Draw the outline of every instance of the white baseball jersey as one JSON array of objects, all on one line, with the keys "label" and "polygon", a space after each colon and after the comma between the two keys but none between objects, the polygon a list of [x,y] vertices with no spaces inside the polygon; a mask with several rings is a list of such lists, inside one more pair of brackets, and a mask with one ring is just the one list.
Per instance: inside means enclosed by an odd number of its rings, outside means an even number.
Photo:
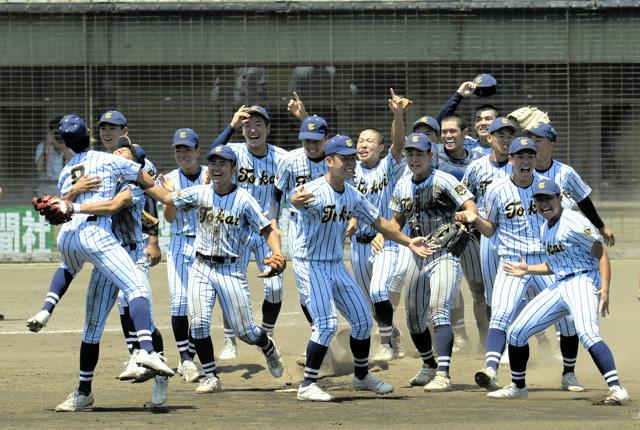
[{"label": "white baseball jersey", "polygon": [[459,182],[463,179],[465,172],[471,163],[471,162],[480,157],[480,154],[476,151],[472,151],[466,150],[466,156],[462,159],[457,159],[452,157],[447,153],[443,144],[437,144],[438,160],[437,169],[453,175]]},{"label": "white baseball jersey", "polygon": [[562,205],[565,208],[573,208],[579,202],[588,197],[592,190],[582,179],[578,173],[570,166],[553,159],[552,164],[548,169],[543,171],[536,169],[536,172],[554,181],[560,188],[563,196]]},{"label": "white baseball jersey", "polygon": [[548,263],[558,279],[583,271],[599,271],[599,260],[591,254],[591,249],[596,241],[602,242],[602,237],[594,226],[580,213],[569,210],[564,210],[559,220],[551,228],[546,221],[541,229],[541,239],[545,249]]},{"label": "white baseball jersey", "polygon": [[[191,208],[193,209],[178,211],[176,213],[175,219],[171,224],[171,235],[182,235],[195,237],[198,223],[198,214],[196,208]],[[175,187],[174,191],[182,190],[193,186],[200,185],[203,183],[207,169],[207,166],[200,166],[200,172],[197,177],[188,178],[180,169],[176,169],[166,175],[166,178],[173,182]]]},{"label": "white baseball jersey", "polygon": [[484,217],[484,199],[488,186],[498,179],[511,175],[512,167],[508,160],[501,163],[496,162],[491,160],[489,156],[484,156],[472,162],[467,169],[462,180],[463,184],[474,194],[479,212]]},{"label": "white baseball jersey", "polygon": [[312,160],[308,158],[302,147],[289,152],[289,154],[283,158],[281,163],[278,167],[275,183],[276,187],[283,192],[283,194],[287,199],[292,190],[298,186],[309,182],[325,174],[328,171],[324,158],[317,160]]},{"label": "white baseball jersey", "polygon": [[121,191],[128,189],[132,192],[132,201],[130,205],[112,216],[112,226],[114,234],[121,244],[125,246],[134,244],[142,248],[144,239],[142,231],[142,212],[144,208],[146,199],[144,191],[138,186],[134,184],[128,183],[123,186]]},{"label": "white baseball jersey", "polygon": [[413,236],[422,235],[427,235],[443,224],[455,222],[455,212],[464,202],[474,197],[469,191],[450,174],[434,169],[429,176],[418,183],[414,182],[413,177],[403,176],[394,190],[389,206],[393,211],[402,213],[405,217],[407,223],[410,227]]},{"label": "white baseball jersey", "polygon": [[305,185],[305,190],[314,194],[315,199],[307,208],[297,209],[290,204],[291,209],[296,215],[297,221],[295,234],[291,237],[292,247],[292,256],[297,259],[323,261],[341,261],[343,257],[343,249],[347,226],[349,219],[356,218],[360,223],[371,224],[379,217],[379,210],[372,204],[352,185],[345,183],[343,192],[337,192],[330,186],[325,177],[321,177]]},{"label": "white baseball jersey", "polygon": [[509,176],[505,177],[494,182],[487,190],[485,198],[485,211],[488,220],[496,225],[496,231],[499,241],[498,254],[501,258],[508,257],[517,261],[518,256],[523,255],[545,253],[540,237],[540,230],[545,220],[537,212],[533,198],[534,184],[543,177],[534,172],[534,178],[529,186],[525,188],[515,185]]},{"label": "white baseball jersey", "polygon": [[173,192],[173,200],[177,210],[189,210],[195,208],[198,215],[198,225],[195,246],[196,251],[207,256],[215,256],[229,258],[239,258],[245,251],[247,242],[252,232],[258,233],[270,223],[264,215],[258,203],[247,191],[236,186],[232,191],[224,195],[220,195],[215,192],[212,185],[200,185]]},{"label": "white baseball jersey", "polygon": [[473,154],[475,158],[479,158],[486,155],[490,155],[491,151],[491,148],[482,146],[479,139],[471,136],[464,136],[464,148],[469,152]]},{"label": "white baseball jersey", "polygon": [[262,157],[255,156],[250,152],[245,143],[229,143],[226,145],[233,149],[237,157],[237,175],[236,180],[238,185],[249,192],[258,202],[264,215],[267,215],[274,192],[275,184],[275,179],[278,171],[278,167],[288,153],[286,150],[269,144],[267,154]]}]

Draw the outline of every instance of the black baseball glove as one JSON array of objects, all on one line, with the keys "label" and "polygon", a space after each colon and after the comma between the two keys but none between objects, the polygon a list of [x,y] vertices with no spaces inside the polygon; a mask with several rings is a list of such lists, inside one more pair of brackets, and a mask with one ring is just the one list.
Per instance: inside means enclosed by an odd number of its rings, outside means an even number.
[{"label": "black baseball glove", "polygon": [[445,248],[453,255],[459,257],[467,246],[469,241],[472,240],[473,236],[468,230],[464,224],[460,223],[449,223],[442,225],[432,232],[427,238],[427,244],[437,248]]}]

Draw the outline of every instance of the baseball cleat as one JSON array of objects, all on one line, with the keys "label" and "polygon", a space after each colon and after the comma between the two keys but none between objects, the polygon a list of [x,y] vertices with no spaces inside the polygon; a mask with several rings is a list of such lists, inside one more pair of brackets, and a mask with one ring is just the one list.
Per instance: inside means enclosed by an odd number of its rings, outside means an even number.
[{"label": "baseball cleat", "polygon": [[371,391],[377,394],[386,394],[390,393],[394,391],[394,387],[390,384],[384,382],[375,377],[371,373],[367,373],[367,375],[361,380],[354,376],[352,380],[352,385],[354,390],[359,391]]},{"label": "baseball cleat", "polygon": [[224,341],[224,345],[222,350],[218,358],[220,360],[231,360],[237,358],[237,348],[234,338],[225,337]]},{"label": "baseball cleat", "polygon": [[523,399],[528,397],[528,391],[526,387],[522,388],[518,388],[514,383],[510,383],[510,384],[498,390],[487,393],[487,397],[491,398],[502,399]]},{"label": "baseball cleat", "polygon": [[450,377],[443,371],[437,371],[435,376],[432,381],[427,384],[423,388],[425,392],[437,392],[452,391],[452,383]]},{"label": "baseball cleat", "polygon": [[410,381],[410,385],[415,386],[424,386],[431,382],[435,378],[436,374],[436,369],[430,367],[426,364],[423,364],[421,369],[419,373],[413,377]]},{"label": "baseball cleat", "polygon": [[140,350],[134,350],[130,356],[129,360],[123,363],[124,365],[123,371],[119,374],[118,379],[122,381],[135,379],[141,376],[145,369],[137,364],[135,361],[136,357]]},{"label": "baseball cleat", "polygon": [[393,350],[394,358],[400,359],[405,357],[405,351],[403,343],[403,336],[399,330],[391,336],[391,346]]},{"label": "baseball cleat", "polygon": [[265,357],[269,370],[273,377],[277,378],[281,377],[284,371],[283,364],[281,360],[281,354],[273,340],[271,339],[273,344],[273,348],[270,354],[265,354]]},{"label": "baseball cleat", "polygon": [[185,382],[192,383],[198,382],[202,377],[199,369],[197,365],[191,360],[184,360],[181,364],[182,375]]},{"label": "baseball cleat", "polygon": [[621,404],[622,402],[629,401],[630,397],[626,389],[619,385],[615,385],[608,388],[610,389],[608,396],[607,396],[604,401],[605,404],[615,404],[616,402]]},{"label": "baseball cleat", "polygon": [[158,374],[168,376],[174,376],[174,371],[168,366],[165,363],[162,356],[154,351],[148,352],[145,350],[141,350],[136,356],[135,361],[137,364],[149,369],[156,371]]},{"label": "baseball cleat", "polygon": [[163,405],[167,401],[168,381],[168,377],[164,376],[157,375],[155,378],[154,385],[152,390],[150,406],[153,407],[157,407]]},{"label": "baseball cleat", "polygon": [[382,362],[386,363],[392,360],[394,356],[394,352],[391,346],[387,344],[380,344],[373,357],[373,362]]},{"label": "baseball cleat", "polygon": [[219,392],[222,391],[221,383],[218,377],[214,375],[210,375],[205,377],[205,378],[201,380],[199,385],[196,389],[196,393],[199,394]]},{"label": "baseball cleat", "polygon": [[297,399],[301,401],[329,402],[335,398],[320,388],[317,383],[313,383],[305,387],[304,388],[301,384],[297,393]]},{"label": "baseball cleat", "polygon": [[491,367],[487,367],[476,372],[475,375],[475,382],[481,387],[485,388],[490,391],[494,391],[500,389],[500,387],[498,384],[497,372]]},{"label": "baseball cleat", "polygon": [[453,345],[452,349],[452,353],[457,353],[464,354],[469,353],[470,347],[470,345],[467,339],[461,336],[455,336]]},{"label": "baseball cleat", "polygon": [[570,372],[562,375],[561,385],[561,389],[565,391],[575,392],[579,392],[586,391],[584,387],[577,378],[574,372]]},{"label": "baseball cleat", "polygon": [[45,327],[51,316],[49,312],[45,310],[40,310],[37,314],[27,320],[27,326],[30,332],[38,333],[41,329]]},{"label": "baseball cleat", "polygon": [[55,411],[58,412],[76,412],[89,407],[93,404],[94,400],[92,393],[85,395],[81,394],[77,389],[70,394],[64,402],[56,406]]}]

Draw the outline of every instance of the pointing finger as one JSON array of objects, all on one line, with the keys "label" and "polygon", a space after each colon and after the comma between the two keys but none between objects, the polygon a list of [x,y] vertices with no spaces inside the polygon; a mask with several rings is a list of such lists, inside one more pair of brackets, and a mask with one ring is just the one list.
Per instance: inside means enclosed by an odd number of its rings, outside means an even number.
[{"label": "pointing finger", "polygon": [[394,89],[392,88],[390,88],[390,95],[392,100],[395,99],[396,95]]}]

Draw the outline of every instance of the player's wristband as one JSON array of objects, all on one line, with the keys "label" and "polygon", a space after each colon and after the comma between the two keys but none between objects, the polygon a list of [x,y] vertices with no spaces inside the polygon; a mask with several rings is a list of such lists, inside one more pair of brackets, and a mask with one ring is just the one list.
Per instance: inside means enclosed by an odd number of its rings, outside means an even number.
[{"label": "player's wristband", "polygon": [[73,211],[78,214],[82,213],[82,212],[80,207],[82,206],[78,203],[73,203]]}]

